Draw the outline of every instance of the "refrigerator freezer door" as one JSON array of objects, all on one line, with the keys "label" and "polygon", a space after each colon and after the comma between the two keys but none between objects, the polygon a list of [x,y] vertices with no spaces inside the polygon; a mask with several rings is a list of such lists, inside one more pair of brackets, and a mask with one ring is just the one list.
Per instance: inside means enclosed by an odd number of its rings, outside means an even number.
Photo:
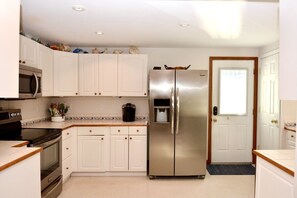
[{"label": "refrigerator freezer door", "polygon": [[[174,71],[159,71],[151,71],[149,76],[150,80],[149,89],[150,90],[149,95],[150,103],[149,101],[150,114],[149,137],[149,176],[174,176],[174,108],[174,96],[175,80],[174,82],[175,75]],[[167,121],[158,117],[158,113],[160,113],[160,111],[168,113],[166,117]]]},{"label": "refrigerator freezer door", "polygon": [[176,113],[176,120],[180,123],[176,123],[176,132],[175,143],[176,141],[175,150],[175,176],[184,176],[205,175],[206,171],[206,157],[207,123],[208,99],[208,74],[206,70],[200,70],[198,71],[192,70],[186,71],[176,71],[176,106],[178,107]]}]

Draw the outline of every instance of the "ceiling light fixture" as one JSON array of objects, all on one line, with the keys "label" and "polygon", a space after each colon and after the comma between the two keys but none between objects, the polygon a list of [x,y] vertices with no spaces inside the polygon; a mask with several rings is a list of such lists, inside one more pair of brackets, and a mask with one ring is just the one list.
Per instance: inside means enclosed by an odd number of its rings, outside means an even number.
[{"label": "ceiling light fixture", "polygon": [[178,25],[181,27],[189,27],[191,25],[186,23],[182,23]]},{"label": "ceiling light fixture", "polygon": [[72,8],[74,11],[82,12],[85,11],[85,7],[81,5],[73,5]]},{"label": "ceiling light fixture", "polygon": [[95,34],[99,35],[103,35],[104,33],[100,31],[96,31]]}]

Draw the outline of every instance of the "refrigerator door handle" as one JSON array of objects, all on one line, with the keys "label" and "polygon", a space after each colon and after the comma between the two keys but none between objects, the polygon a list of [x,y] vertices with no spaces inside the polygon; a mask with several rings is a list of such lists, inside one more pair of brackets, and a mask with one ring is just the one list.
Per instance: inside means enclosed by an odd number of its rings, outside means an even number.
[{"label": "refrigerator door handle", "polygon": [[178,134],[179,130],[179,118],[180,114],[179,116],[180,112],[180,102],[179,93],[179,89],[177,86],[176,91],[176,101],[177,99],[176,104],[176,109],[177,111],[176,116],[177,114],[176,119],[176,134]]},{"label": "refrigerator door handle", "polygon": [[171,133],[174,134],[174,109],[175,99],[174,94],[174,90],[172,87],[171,92],[171,103],[170,108],[171,106],[170,112],[171,121],[170,119],[171,122]]}]

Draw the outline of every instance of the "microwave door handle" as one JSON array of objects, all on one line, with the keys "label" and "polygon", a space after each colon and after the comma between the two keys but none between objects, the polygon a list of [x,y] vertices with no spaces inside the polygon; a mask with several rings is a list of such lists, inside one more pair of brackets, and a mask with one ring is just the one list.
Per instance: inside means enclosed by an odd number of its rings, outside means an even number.
[{"label": "microwave door handle", "polygon": [[36,97],[39,87],[38,77],[37,77],[36,73],[33,73],[36,83],[36,87],[35,92],[33,95],[33,97]]}]

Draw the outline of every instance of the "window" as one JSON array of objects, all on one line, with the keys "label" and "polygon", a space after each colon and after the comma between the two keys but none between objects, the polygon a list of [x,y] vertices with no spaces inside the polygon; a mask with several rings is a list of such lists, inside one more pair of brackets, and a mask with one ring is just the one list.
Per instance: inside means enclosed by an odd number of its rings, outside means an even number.
[{"label": "window", "polygon": [[246,69],[239,69],[225,68],[219,70],[219,114],[222,115],[246,115],[247,113],[247,85],[248,81],[247,78],[248,74],[248,70]]}]

